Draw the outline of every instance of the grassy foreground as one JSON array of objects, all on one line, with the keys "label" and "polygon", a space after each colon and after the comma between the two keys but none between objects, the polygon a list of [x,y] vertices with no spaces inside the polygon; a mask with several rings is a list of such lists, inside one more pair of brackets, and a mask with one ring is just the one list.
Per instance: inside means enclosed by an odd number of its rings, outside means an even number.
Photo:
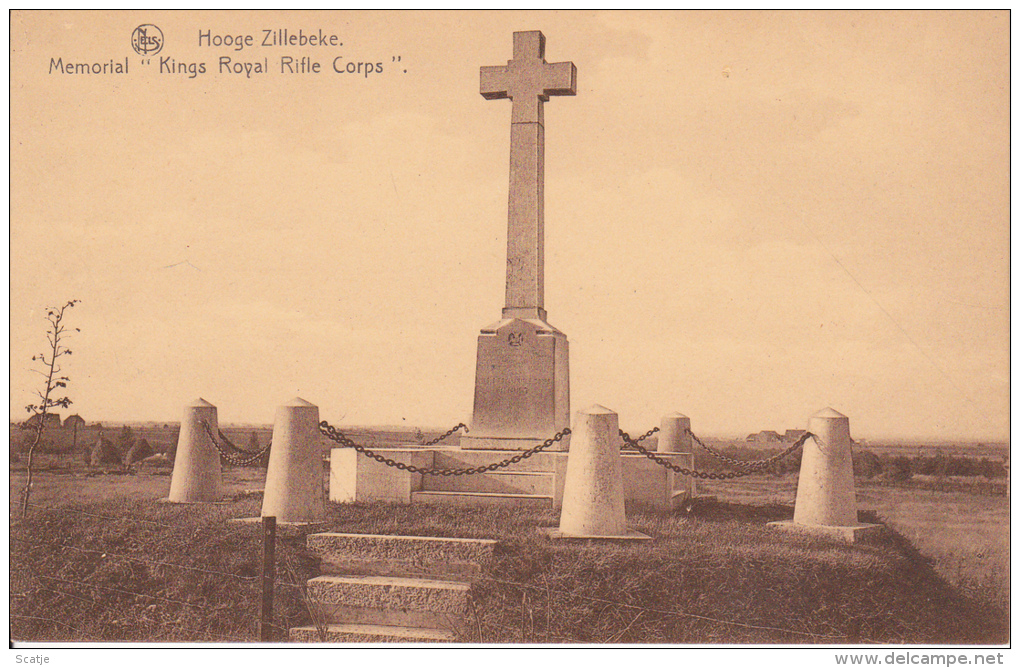
[{"label": "grassy foreground", "polygon": [[[984,600],[1003,610],[1009,610],[1010,578],[1010,540],[1009,525],[1010,499],[1006,497],[893,487],[857,480],[857,495],[859,508],[873,511],[883,523],[903,536],[927,558],[936,572],[949,583],[976,599]],[[703,492],[748,505],[779,504],[793,506],[797,485],[797,476],[752,476],[738,480],[703,483],[700,488]]]},{"label": "grassy foreground", "polygon": [[[458,509],[384,504],[329,505],[330,531],[495,538],[500,541],[496,562],[474,589],[471,628],[462,642],[507,643],[934,643],[979,644],[1008,642],[1008,617],[1002,609],[949,584],[907,540],[895,533],[872,545],[856,546],[768,530],[764,523],[793,516],[791,505],[718,503],[701,505],[687,514],[629,512],[631,526],[656,538],[643,544],[598,545],[548,541],[536,529],[558,524],[554,512],[491,508]],[[227,518],[258,515],[260,496],[238,492],[229,503],[206,506],[175,506],[151,500],[123,499],[53,503],[56,509],[34,508],[27,519],[11,519],[11,638],[24,641],[249,642],[257,640],[261,546],[257,529],[226,523]],[[310,624],[300,584],[319,573],[317,561],[305,552],[303,535],[283,533],[277,545],[278,580],[274,623],[282,642],[289,627]]]}]

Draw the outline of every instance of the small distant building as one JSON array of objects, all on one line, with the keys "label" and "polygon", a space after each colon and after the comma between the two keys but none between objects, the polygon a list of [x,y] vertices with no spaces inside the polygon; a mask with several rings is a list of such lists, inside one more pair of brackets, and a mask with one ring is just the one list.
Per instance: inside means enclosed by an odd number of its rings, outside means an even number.
[{"label": "small distant building", "polygon": [[781,437],[776,431],[770,430],[766,430],[755,433],[749,434],[745,440],[748,443],[766,444],[771,443],[777,443],[783,440],[784,437]]},{"label": "small distant building", "polygon": [[40,414],[31,415],[24,423],[25,427],[36,427],[45,416],[45,419],[43,426],[47,428],[60,428],[62,424],[59,414],[52,413],[48,413],[44,416]]},{"label": "small distant building", "polygon": [[80,431],[86,427],[86,421],[78,415],[76,414],[70,416],[63,421],[63,428],[66,430],[73,430]]}]

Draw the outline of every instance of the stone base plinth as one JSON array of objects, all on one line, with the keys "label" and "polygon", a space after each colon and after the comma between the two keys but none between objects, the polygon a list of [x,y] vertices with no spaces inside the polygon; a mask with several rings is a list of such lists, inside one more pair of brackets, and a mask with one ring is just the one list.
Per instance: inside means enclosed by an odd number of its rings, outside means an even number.
[{"label": "stone base plinth", "polygon": [[545,528],[540,528],[539,531],[550,539],[555,540],[604,541],[644,541],[653,540],[650,536],[629,528],[625,535],[606,536],[602,535],[580,535],[566,534],[558,528],[550,527]]},{"label": "stone base plinth", "polygon": [[799,524],[791,520],[782,521],[770,522],[767,526],[782,530],[811,535],[832,537],[853,544],[868,541],[881,535],[885,528],[882,524],[861,524],[850,526],[809,525]]},{"label": "stone base plinth", "polygon": [[[378,501],[387,501],[407,504],[411,502],[411,494],[422,489],[421,480],[423,476],[383,464],[367,457],[350,448],[335,448],[331,451],[329,486],[329,500],[333,502]],[[421,468],[432,468],[435,450],[416,448],[373,448],[374,452],[396,462]]]},{"label": "stone base plinth", "polygon": [[[342,503],[384,501],[408,504],[424,500],[427,495],[465,493],[455,501],[462,505],[491,502],[494,495],[504,495],[508,504],[518,500],[523,504],[534,505],[540,498],[552,508],[561,508],[569,451],[543,451],[508,467],[488,473],[462,476],[441,476],[423,475],[385,465],[348,448],[336,448],[331,451],[329,483],[329,501]],[[637,454],[625,453],[621,457],[625,502],[665,510],[671,510],[675,491],[690,493],[693,489],[691,480],[672,472]],[[428,448],[375,448],[375,452],[395,461],[423,468],[475,468],[503,461],[521,453],[517,450],[479,450],[442,445]],[[679,464],[685,464],[692,454],[670,454],[665,456]]]},{"label": "stone base plinth", "polygon": [[[461,436],[460,441],[460,448],[466,450],[508,450],[519,451],[528,450],[544,443],[546,439],[530,438],[513,438],[491,437]],[[553,443],[545,452],[560,452],[569,450],[570,434],[563,436],[561,441]]]},{"label": "stone base plinth", "polygon": [[174,504],[179,505],[227,505],[233,502],[231,500],[222,498],[217,500],[205,501],[178,501],[165,497],[157,500],[158,503]]}]

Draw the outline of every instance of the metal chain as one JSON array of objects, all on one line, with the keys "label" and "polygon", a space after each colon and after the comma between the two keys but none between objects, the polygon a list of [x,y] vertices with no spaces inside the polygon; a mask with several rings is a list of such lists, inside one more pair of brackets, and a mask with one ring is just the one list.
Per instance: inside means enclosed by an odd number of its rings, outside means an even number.
[{"label": "metal chain", "polygon": [[[246,455],[252,454],[251,451],[245,450],[234,444],[224,437],[222,440],[221,446],[225,444],[235,455],[248,456]],[[207,431],[210,431],[204,420],[202,422]],[[222,437],[222,432],[219,433]]]},{"label": "metal chain", "polygon": [[[263,449],[254,453],[242,449],[235,445],[224,435],[222,431],[218,430],[219,440],[213,433],[211,427],[207,420],[201,420],[201,424],[209,438],[216,448],[221,456],[230,463],[239,466],[247,466],[254,463],[264,456],[270,449],[272,444],[271,442]],[[249,457],[242,458],[238,457],[226,449],[221,445],[220,440],[226,443],[229,447],[238,452],[249,454]]]},{"label": "metal chain", "polygon": [[460,429],[464,429],[465,433],[469,431],[468,427],[464,423],[459,423],[440,436],[420,445],[420,447],[428,447],[436,444],[446,439],[455,432]]},{"label": "metal chain", "polygon": [[[659,427],[654,427],[647,432],[636,439],[631,440],[634,443],[639,443],[643,441],[649,437],[653,434],[659,431]],[[622,449],[627,447],[628,443],[626,441]],[[621,430],[620,430],[621,435],[627,434]],[[629,435],[624,438],[629,439]]]},{"label": "metal chain", "polygon": [[356,443],[325,421],[321,421],[319,427],[321,433],[331,440],[345,447],[349,447],[385,465],[417,474],[426,475],[456,476],[477,474],[496,470],[519,462],[560,442],[564,436],[572,433],[568,427],[538,445],[506,460],[487,465],[470,468],[447,469],[423,468],[397,461],[378,454]]},{"label": "metal chain", "polygon": [[632,447],[645,456],[660,465],[683,475],[701,479],[720,480],[727,480],[750,475],[763,469],[780,458],[792,453],[795,449],[800,448],[811,434],[807,433],[792,446],[781,454],[762,462],[754,463],[754,467],[740,471],[721,473],[699,471],[684,468],[662,458],[642,446],[621,429],[620,434],[628,446]]},{"label": "metal chain", "polygon": [[764,460],[752,461],[738,460],[725,455],[702,442],[690,429],[686,429],[686,431],[698,445],[715,457],[734,466],[741,468],[759,470],[766,468],[770,465],[784,458],[798,448],[802,447],[806,440],[813,435],[806,431],[805,434],[786,450]]}]

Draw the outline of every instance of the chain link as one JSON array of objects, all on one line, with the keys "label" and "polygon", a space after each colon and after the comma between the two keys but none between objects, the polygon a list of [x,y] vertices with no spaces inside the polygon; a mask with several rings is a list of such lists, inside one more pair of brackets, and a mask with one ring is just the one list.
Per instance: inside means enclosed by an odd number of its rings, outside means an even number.
[{"label": "chain link", "polygon": [[444,440],[460,429],[464,429],[465,433],[469,431],[468,427],[463,423],[459,423],[447,431],[446,433],[427,442],[420,444],[420,447],[428,447],[436,444]]},{"label": "chain link", "polygon": [[759,471],[784,458],[803,445],[812,435],[807,432],[796,442],[784,451],[764,460],[752,461],[747,461],[735,459],[721,453],[702,442],[690,429],[686,429],[686,431],[698,445],[715,457],[734,466],[745,469],[753,469],[753,471]]},{"label": "chain link", "polygon": [[[654,427],[647,432],[636,439],[632,439],[632,443],[639,443],[643,441],[655,433],[659,431],[659,427]],[[621,435],[625,436],[625,441],[630,437],[625,435],[627,433],[620,430]],[[624,444],[621,449],[628,447],[628,442],[625,442]]]},{"label": "chain link", "polygon": [[757,462],[749,462],[749,466],[740,471],[722,473],[699,471],[680,467],[660,457],[640,445],[638,441],[634,440],[624,431],[620,429],[620,434],[627,446],[632,447],[645,456],[660,465],[683,475],[701,479],[718,480],[727,480],[747,476],[758,472],[801,447],[812,434],[806,432],[800,439],[784,452],[771,458]]},{"label": "chain link", "polygon": [[[272,443],[268,444],[266,447],[259,451],[254,453],[242,449],[235,445],[224,435],[222,431],[218,430],[219,440],[214,434],[207,420],[201,420],[201,424],[209,438],[220,454],[226,461],[237,466],[247,466],[253,464],[265,455],[270,450]],[[245,457],[239,457],[223,447],[220,440],[236,452],[243,453],[251,456]]]},{"label": "chain link", "polygon": [[319,427],[321,433],[334,442],[344,447],[349,447],[387,466],[417,474],[424,475],[457,476],[478,474],[492,471],[518,463],[544,450],[561,441],[563,437],[571,433],[570,429],[566,428],[537,446],[522,452],[506,460],[487,465],[470,468],[448,468],[444,469],[428,468],[423,468],[390,459],[354,442],[325,421],[321,421]]}]

